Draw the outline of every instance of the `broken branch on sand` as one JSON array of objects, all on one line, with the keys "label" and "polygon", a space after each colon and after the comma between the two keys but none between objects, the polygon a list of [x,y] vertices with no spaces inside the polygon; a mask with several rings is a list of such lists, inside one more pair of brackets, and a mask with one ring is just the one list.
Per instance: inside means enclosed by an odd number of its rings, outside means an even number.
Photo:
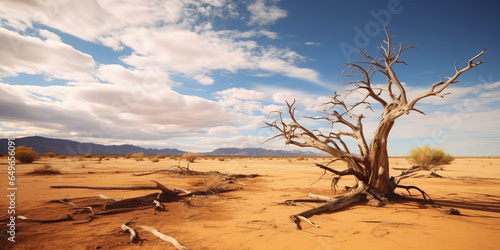
[{"label": "broken branch on sand", "polygon": [[182,245],[175,239],[160,232],[156,229],[148,226],[138,226],[141,228],[153,234],[163,240],[168,242],[172,244],[179,250],[183,250],[188,249],[188,248]]}]

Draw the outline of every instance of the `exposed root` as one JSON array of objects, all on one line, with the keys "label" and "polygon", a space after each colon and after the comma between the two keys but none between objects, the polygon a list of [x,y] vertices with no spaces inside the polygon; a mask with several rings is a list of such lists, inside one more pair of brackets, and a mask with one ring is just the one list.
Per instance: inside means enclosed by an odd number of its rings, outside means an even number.
[{"label": "exposed root", "polygon": [[[301,230],[302,228],[300,222],[303,220],[316,227],[318,227],[317,225],[307,219],[307,217],[317,214],[336,211],[346,207],[352,204],[366,199],[364,191],[354,191],[354,192],[333,198],[329,198],[326,204],[302,212],[291,216],[290,217],[296,229]],[[316,199],[311,199],[307,201],[312,201]]]},{"label": "exposed root", "polygon": [[425,192],[419,188],[415,186],[408,186],[400,185],[396,185],[396,188],[402,188],[406,189],[408,193],[409,193],[411,197],[412,196],[410,190],[411,189],[415,189],[419,191],[422,195],[424,200],[427,200],[428,197],[428,200],[432,201],[431,197]]}]

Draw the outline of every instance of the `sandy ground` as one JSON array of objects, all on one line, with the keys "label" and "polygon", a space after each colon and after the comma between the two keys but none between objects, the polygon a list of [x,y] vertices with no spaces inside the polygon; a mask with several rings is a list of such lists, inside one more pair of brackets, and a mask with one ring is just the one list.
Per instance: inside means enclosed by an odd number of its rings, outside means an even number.
[{"label": "sandy ground", "polygon": [[[132,220],[135,226],[144,225],[153,227],[165,234],[173,237],[190,249],[425,249],[500,249],[500,158],[460,158],[437,173],[457,179],[413,178],[404,180],[402,184],[419,186],[444,207],[458,208],[463,215],[458,216],[448,215],[424,205],[411,202],[398,203],[379,208],[362,204],[334,213],[318,215],[309,218],[321,228],[315,228],[303,223],[303,231],[295,230],[288,216],[318,205],[289,206],[279,205],[283,200],[308,197],[308,193],[331,195],[330,183],[331,179],[328,174],[314,184],[324,171],[315,168],[313,163],[323,159],[273,158],[234,158],[221,161],[217,158],[207,158],[198,160],[190,165],[191,169],[201,171],[215,170],[226,173],[249,174],[260,174],[258,178],[240,180],[240,190],[215,196],[199,196],[192,198],[189,205],[184,201],[166,203],[166,211],[154,213],[153,208],[112,215],[100,216],[90,223],[76,224],[71,221],[48,224],[17,221],[15,243],[7,241],[5,222],[0,227],[0,249],[175,249],[170,243],[162,241],[149,233],[138,229],[139,234],[145,241],[139,246],[128,244],[129,236],[120,234],[120,224]],[[122,186],[152,185],[153,178],[170,188],[178,188],[203,190],[217,182],[213,176],[182,176],[173,174],[161,173],[144,176],[132,176],[131,173],[159,169],[166,169],[178,163],[172,159],[163,159],[155,163],[150,160],[138,162],[132,159],[112,158],[99,163],[96,159],[56,158],[44,158],[33,164],[17,164],[16,214],[35,219],[51,219],[63,217],[74,212],[68,205],[47,202],[55,199],[85,197],[101,194],[112,197],[128,198],[155,192],[151,190],[133,191],[112,191],[77,189],[50,189],[51,185]],[[0,218],[7,217],[7,164],[5,156],[0,161]],[[48,164],[61,170],[65,174],[49,176],[26,175],[26,173],[44,164]],[[391,158],[391,167],[410,167],[404,158]],[[352,179],[345,177],[338,183],[343,186],[352,184]],[[81,222],[85,217],[74,216]]]}]

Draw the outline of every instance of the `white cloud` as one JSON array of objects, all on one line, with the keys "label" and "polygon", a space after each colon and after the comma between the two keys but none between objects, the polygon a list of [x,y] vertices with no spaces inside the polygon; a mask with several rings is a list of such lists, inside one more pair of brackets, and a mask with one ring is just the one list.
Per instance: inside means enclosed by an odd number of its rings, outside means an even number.
[{"label": "white cloud", "polygon": [[264,0],[257,0],[253,3],[248,5],[248,10],[251,14],[249,25],[264,25],[269,24],[274,22],[278,19],[283,18],[287,16],[287,11],[284,10],[275,5],[266,5]]},{"label": "white cloud", "polygon": [[62,43],[58,36],[45,30],[41,30],[41,34],[47,39],[44,41],[37,37],[28,36],[24,36],[12,31],[0,27],[0,56],[3,60],[0,60],[0,76],[16,76],[20,73],[33,74],[43,74],[50,78],[84,81],[92,81],[95,64],[93,58],[89,55],[76,50],[69,45]]},{"label": "white cloud", "polygon": [[318,42],[306,42],[303,44],[310,46],[319,46],[322,45]]},{"label": "white cloud", "polygon": [[265,98],[265,94],[262,92],[254,90],[251,90],[243,88],[232,88],[228,89],[216,92],[213,94],[219,99],[231,99],[250,100],[261,100]]}]

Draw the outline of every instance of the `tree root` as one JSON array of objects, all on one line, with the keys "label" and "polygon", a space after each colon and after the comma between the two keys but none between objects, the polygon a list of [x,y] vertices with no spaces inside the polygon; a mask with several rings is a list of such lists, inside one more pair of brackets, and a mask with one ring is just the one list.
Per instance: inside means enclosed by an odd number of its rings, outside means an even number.
[{"label": "tree root", "polygon": [[[346,207],[352,204],[366,199],[366,193],[363,191],[355,190],[355,191],[344,195],[338,196],[333,198],[329,197],[325,200],[326,204],[320,206],[315,208],[310,209],[294,215],[290,216],[291,221],[293,222],[296,229],[301,230],[302,228],[300,224],[301,221],[305,221],[314,227],[318,227],[316,224],[307,219],[307,218],[316,214],[336,211]],[[306,200],[309,202],[314,201],[312,202],[317,202],[318,198],[314,198],[316,199],[312,199]]]},{"label": "tree root", "polygon": [[408,186],[400,185],[396,185],[396,188],[402,188],[406,189],[408,193],[409,193],[411,197],[412,195],[410,191],[410,189],[415,189],[419,191],[422,195],[424,200],[427,200],[427,198],[431,201],[432,201],[431,197],[425,192],[419,188],[415,186]]}]

